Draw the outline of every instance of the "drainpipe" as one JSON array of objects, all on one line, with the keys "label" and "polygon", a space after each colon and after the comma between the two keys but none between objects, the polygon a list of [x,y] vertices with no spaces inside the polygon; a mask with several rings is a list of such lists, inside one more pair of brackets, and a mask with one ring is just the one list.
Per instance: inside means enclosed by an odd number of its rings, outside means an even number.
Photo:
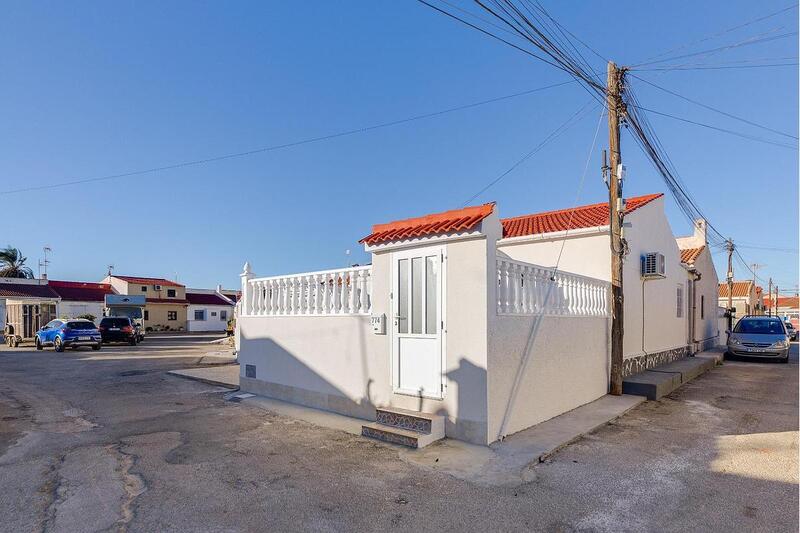
[{"label": "drainpipe", "polygon": [[645,284],[648,278],[642,278],[642,321],[641,344],[641,349],[645,356],[649,355],[645,348],[645,329],[646,317],[645,312],[646,308],[645,301]]},{"label": "drainpipe", "polygon": [[695,354],[697,341],[696,338],[696,284],[701,278],[701,274],[695,269],[693,268],[688,271],[693,276],[690,281],[691,299],[692,304],[691,313],[691,317],[689,325],[690,334],[689,338],[691,342],[690,356]]}]

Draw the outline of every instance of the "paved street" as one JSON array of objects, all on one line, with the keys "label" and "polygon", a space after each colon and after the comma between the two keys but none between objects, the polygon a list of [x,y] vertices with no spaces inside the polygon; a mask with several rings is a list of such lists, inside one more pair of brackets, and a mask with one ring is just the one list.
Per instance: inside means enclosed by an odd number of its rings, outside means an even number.
[{"label": "paved street", "polygon": [[0,528],[4,531],[289,531],[375,531],[389,529],[501,531],[798,531],[798,345],[794,344],[790,365],[728,362],[658,402],[648,402],[531,468],[527,482],[501,487],[479,485],[409,463],[396,448],[275,415],[251,405],[224,400],[225,389],[166,375],[167,370],[223,361],[219,347],[208,347],[209,336],[162,336],[137,346],[63,352],[0,348]]}]

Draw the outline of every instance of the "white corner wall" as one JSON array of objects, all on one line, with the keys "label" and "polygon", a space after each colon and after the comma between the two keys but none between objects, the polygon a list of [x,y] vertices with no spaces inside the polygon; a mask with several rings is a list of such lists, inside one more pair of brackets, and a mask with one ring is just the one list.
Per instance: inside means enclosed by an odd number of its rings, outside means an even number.
[{"label": "white corner wall", "polygon": [[[608,392],[608,382],[610,358],[608,347],[609,320],[605,318],[543,316],[499,316],[490,334],[489,379],[489,442],[517,432],[600,398]],[[536,333],[529,354],[524,354],[529,336]],[[511,402],[512,393],[518,373],[520,377],[516,395]],[[536,320],[542,320],[536,330]],[[504,429],[502,421],[508,418]]]}]

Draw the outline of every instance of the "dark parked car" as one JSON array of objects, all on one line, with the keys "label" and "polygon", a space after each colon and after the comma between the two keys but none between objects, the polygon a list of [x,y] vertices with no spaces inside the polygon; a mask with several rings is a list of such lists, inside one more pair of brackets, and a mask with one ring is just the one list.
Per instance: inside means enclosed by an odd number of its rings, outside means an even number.
[{"label": "dark parked car", "polygon": [[738,356],[750,358],[771,359],[784,363],[788,363],[789,339],[784,323],[780,318],[763,316],[746,316],[739,320],[728,338],[726,356]]},{"label": "dark parked car", "polygon": [[101,319],[99,328],[103,343],[122,342],[132,345],[136,345],[137,341],[137,336],[135,328],[130,318],[126,317],[105,317]]},{"label": "dark parked car", "polygon": [[76,349],[81,346],[90,346],[95,350],[99,350],[101,346],[101,335],[94,323],[88,320],[65,320],[57,319],[51,321],[37,331],[35,335],[36,350],[41,350],[46,346],[54,346],[55,351],[61,352],[68,347]]}]

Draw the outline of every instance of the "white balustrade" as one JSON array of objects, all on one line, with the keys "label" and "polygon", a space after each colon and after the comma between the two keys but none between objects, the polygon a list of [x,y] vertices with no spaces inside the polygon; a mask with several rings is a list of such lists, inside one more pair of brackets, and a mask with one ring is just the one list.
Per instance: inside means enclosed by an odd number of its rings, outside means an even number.
[{"label": "white balustrade", "polygon": [[243,301],[242,309],[250,316],[297,316],[326,315],[368,315],[371,311],[371,265],[343,269],[261,278],[245,278],[246,288],[243,292]]},{"label": "white balustrade", "polygon": [[501,315],[527,315],[588,316],[605,317],[609,316],[609,282],[581,275],[559,271],[553,272],[554,269],[511,259],[497,258],[497,313]]}]

